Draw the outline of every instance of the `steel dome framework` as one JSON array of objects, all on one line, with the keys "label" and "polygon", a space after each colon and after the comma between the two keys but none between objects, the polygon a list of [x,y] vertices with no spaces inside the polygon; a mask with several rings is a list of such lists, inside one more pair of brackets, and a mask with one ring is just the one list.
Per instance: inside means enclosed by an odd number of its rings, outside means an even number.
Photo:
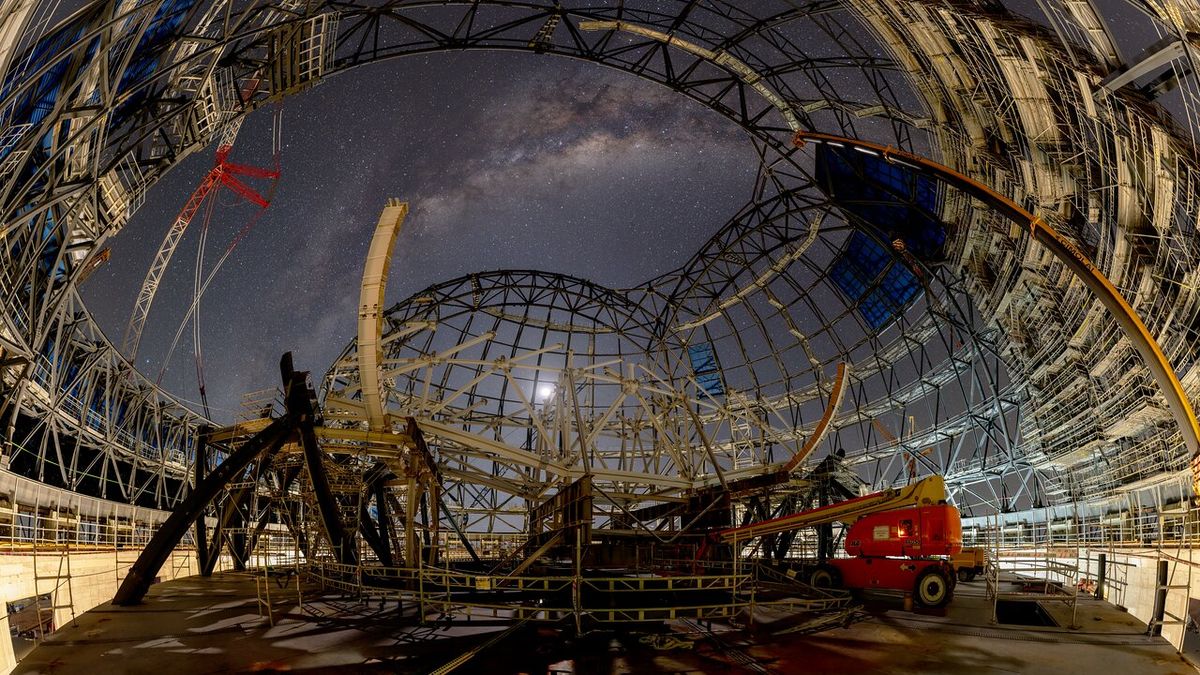
[{"label": "steel dome framework", "polygon": [[[415,412],[526,451],[553,445],[537,395],[540,367],[467,386],[488,357],[541,359],[554,374],[552,399],[565,405],[567,358],[632,361],[642,367],[633,394],[684,394],[673,407],[616,394],[617,384],[596,379],[576,429],[593,424],[620,398],[618,418],[648,425],[708,407],[711,419],[681,423],[674,439],[693,454],[663,462],[672,449],[650,432],[610,436],[651,448],[641,461],[612,469],[644,474],[622,485],[672,479],[693,483],[767,460],[809,434],[825,405],[834,364],[848,363],[852,383],[826,443],[844,446],[865,481],[878,485],[905,480],[905,463],[946,476],[961,506],[981,512],[1106,499],[1149,487],[1185,495],[1187,455],[1150,377],[1097,301],[1060,264],[993,213],[948,191],[938,205],[948,235],[941,260],[924,266],[926,285],[883,326],[869,325],[858,302],[839,296],[829,270],[858,231],[885,249],[890,242],[820,188],[813,158],[790,145],[791,126],[871,139],[930,155],[1031,207],[1086,249],[1141,313],[1193,397],[1196,390],[1197,273],[1195,120],[1182,130],[1153,101],[1154,90],[1112,86],[1109,76],[1121,58],[1089,4],[1047,2],[1053,32],[990,3],[850,2],[471,3],[150,0],[91,4],[51,30],[34,27],[35,2],[20,3],[1,20],[0,159],[2,414],[10,466],[46,482],[145,505],[169,507],[186,491],[200,416],[149,382],[117,353],[87,312],[74,285],[93,256],[141,204],[148,189],[183,158],[216,140],[223,127],[274,99],[294,95],[345,69],[405,55],[464,49],[512,50],[584,59],[662,84],[720,113],[745,130],[763,165],[750,201],[681,269],[634,289],[606,290],[580,280],[537,272],[481,274],[434,287],[397,305],[389,315],[391,359],[415,361],[475,339],[457,358],[398,373],[389,395],[396,411]],[[492,464],[488,486],[477,461],[459,461],[449,440],[439,452],[462,473],[459,507],[490,529],[509,507],[503,494],[532,497],[529,474]],[[1197,13],[1135,2],[1165,34],[1186,36]],[[336,365],[328,380],[329,397],[353,400],[353,374]],[[720,369],[700,374],[687,348],[707,344]],[[650,31],[586,30],[585,21],[620,22]],[[1195,82],[1177,75],[1186,110],[1193,110]],[[728,456],[709,458],[701,438],[728,444]],[[537,351],[565,340],[558,363]],[[668,35],[708,51],[703,54],[648,34]],[[721,395],[700,381],[716,372]],[[1194,55],[1186,42],[1179,75]],[[887,265],[908,264],[889,252]]]}]

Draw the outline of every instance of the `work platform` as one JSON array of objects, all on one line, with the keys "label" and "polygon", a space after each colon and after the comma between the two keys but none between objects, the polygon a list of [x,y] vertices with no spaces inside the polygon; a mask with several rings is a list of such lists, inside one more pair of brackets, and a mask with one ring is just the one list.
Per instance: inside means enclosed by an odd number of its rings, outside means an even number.
[{"label": "work platform", "polygon": [[764,612],[756,616],[757,630],[736,629],[721,623],[672,622],[658,632],[642,633],[636,629],[595,631],[566,641],[549,628],[529,626],[485,647],[512,624],[491,620],[417,623],[415,606],[388,601],[354,599],[305,582],[298,587],[303,604],[298,606],[295,579],[271,579],[274,626],[260,612],[256,582],[263,577],[248,573],[222,573],[209,578],[193,577],[155,585],[144,604],[131,607],[101,606],[79,617],[77,626],[57,631],[21,662],[15,673],[68,675],[119,672],[132,674],[304,671],[330,673],[428,673],[479,647],[480,654],[452,671],[456,673],[744,673],[914,673],[1046,672],[1063,673],[1135,672],[1147,675],[1195,672],[1164,639],[1147,637],[1145,625],[1109,603],[1085,598],[1078,603],[1077,629],[1068,628],[1069,615],[1058,616],[1052,602],[1044,606],[1051,626],[993,625],[984,582],[960,583],[954,602],[944,612],[905,613],[894,598],[867,597],[863,615],[855,624],[810,635],[766,635],[771,617]]}]

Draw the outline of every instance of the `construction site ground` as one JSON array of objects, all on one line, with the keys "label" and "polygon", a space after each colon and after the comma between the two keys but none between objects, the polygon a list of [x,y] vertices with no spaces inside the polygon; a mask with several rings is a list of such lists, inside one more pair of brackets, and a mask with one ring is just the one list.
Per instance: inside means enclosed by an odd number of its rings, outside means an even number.
[{"label": "construction site ground", "polygon": [[575,637],[573,628],[529,624],[487,645],[509,626],[492,621],[416,622],[416,607],[391,601],[361,600],[301,583],[302,606],[298,606],[295,580],[270,579],[274,626],[262,614],[253,574],[220,573],[210,578],[193,577],[156,584],[144,604],[126,609],[103,604],[48,637],[17,666],[16,673],[65,675],[265,672],[362,673],[431,673],[450,666],[458,656],[480,649],[472,658],[444,673],[964,673],[1138,673],[1144,675],[1196,672],[1164,639],[1147,636],[1145,625],[1112,604],[1088,598],[1079,600],[1073,628],[1068,605],[1042,600],[1043,615],[1058,626],[1022,626],[991,623],[992,608],[982,581],[959,584],[955,600],[944,610],[903,611],[901,598],[867,595],[856,622],[813,634],[770,634],[771,616],[757,616],[754,628],[684,622],[664,626],[593,630]]}]

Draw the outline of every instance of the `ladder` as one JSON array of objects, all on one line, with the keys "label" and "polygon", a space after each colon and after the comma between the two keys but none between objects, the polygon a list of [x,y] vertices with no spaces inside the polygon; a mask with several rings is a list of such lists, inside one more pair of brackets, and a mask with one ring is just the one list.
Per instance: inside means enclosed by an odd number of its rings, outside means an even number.
[{"label": "ladder", "polygon": [[[54,630],[58,629],[58,611],[63,610],[69,611],[71,626],[77,626],[75,609],[73,599],[73,590],[71,568],[71,549],[69,540],[57,557],[56,568],[54,574],[43,574],[38,561],[38,547],[36,540],[33,547],[34,577],[34,602],[38,620],[38,629],[37,633],[39,641],[45,637],[42,616],[43,608],[52,611]],[[48,595],[51,603],[47,606],[42,603],[42,595]]]},{"label": "ladder", "polygon": [[270,388],[242,394],[239,413],[236,421],[241,422],[268,417],[277,407],[277,401],[280,395],[278,388]]}]

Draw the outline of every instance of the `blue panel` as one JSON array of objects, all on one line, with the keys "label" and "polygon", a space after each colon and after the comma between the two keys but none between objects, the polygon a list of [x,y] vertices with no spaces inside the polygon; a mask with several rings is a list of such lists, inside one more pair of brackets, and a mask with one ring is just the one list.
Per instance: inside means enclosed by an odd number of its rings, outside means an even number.
[{"label": "blue panel", "polygon": [[[124,94],[130,89],[143,82],[157,70],[162,57],[166,54],[193,6],[197,0],[169,0],[161,5],[142,36],[127,67],[121,75],[118,85],[118,94]],[[148,96],[148,91],[143,89],[133,95],[114,112],[112,120],[113,126],[119,126],[129,115],[143,104]]]},{"label": "blue panel", "polygon": [[917,297],[922,289],[920,282],[906,266],[899,262],[893,262],[878,285],[860,301],[859,311],[866,317],[873,328],[880,328],[902,313],[909,303]]},{"label": "blue panel", "polygon": [[920,282],[906,265],[898,261],[882,246],[867,234],[853,230],[845,247],[835,259],[829,273],[836,286],[847,298],[849,304],[855,305],[867,324],[874,329],[881,328],[900,315],[909,304],[918,297],[922,289]]},{"label": "blue panel", "polygon": [[940,183],[905,166],[888,162],[882,158],[853,150],[821,144],[817,146],[816,175],[818,185],[842,208],[876,231],[883,241],[892,241],[898,238],[904,239],[908,251],[924,262],[942,260],[946,236],[945,226],[938,218],[941,208],[941,192]]},{"label": "blue panel", "polygon": [[717,371],[717,366],[715,356],[710,343],[702,343],[700,344],[692,345],[688,347],[689,358],[695,373],[705,373]]},{"label": "blue panel", "polygon": [[[0,98],[5,98],[18,86],[24,82],[27,74],[34,73],[49,63],[82,38],[95,17],[93,12],[81,16],[75,21],[48,34],[12,61],[12,69],[5,75],[3,85],[0,89]],[[73,67],[81,67],[94,53],[97,41],[93,40],[80,64],[74,63],[79,57],[63,59],[52,66],[37,79],[35,84],[19,96],[11,109],[10,123],[15,124],[31,123],[37,126],[55,106],[65,76]]]},{"label": "blue panel", "polygon": [[938,217],[941,209],[941,188],[938,182],[905,166],[851,149],[821,144],[817,146],[816,175],[818,184],[834,203],[850,215],[854,223],[870,232],[854,231],[833,263],[829,273],[836,286],[858,310],[868,325],[875,329],[882,328],[901,314],[923,291],[922,285],[909,267],[896,259],[879,240],[887,242],[902,238],[908,252],[923,262],[936,262],[943,259],[947,230]]},{"label": "blue panel", "polygon": [[711,396],[721,396],[725,394],[725,390],[721,374],[721,370],[711,343],[705,342],[687,346],[688,354],[697,383]]}]

